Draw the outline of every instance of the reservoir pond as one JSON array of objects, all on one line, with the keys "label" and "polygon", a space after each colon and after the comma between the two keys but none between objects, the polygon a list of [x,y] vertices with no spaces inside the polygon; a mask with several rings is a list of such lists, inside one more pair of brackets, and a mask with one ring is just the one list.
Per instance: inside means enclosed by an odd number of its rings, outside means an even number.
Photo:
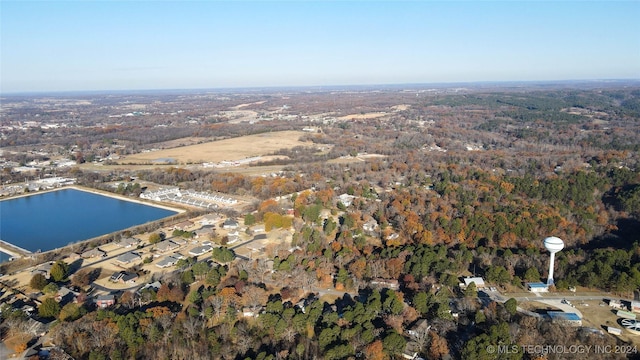
[{"label": "reservoir pond", "polygon": [[[39,251],[46,251],[65,246],[77,242],[150,222],[174,215],[176,211],[170,210],[75,189],[63,189],[54,191],[0,201],[0,239],[32,252]],[[7,260],[2,256],[0,261]]]}]

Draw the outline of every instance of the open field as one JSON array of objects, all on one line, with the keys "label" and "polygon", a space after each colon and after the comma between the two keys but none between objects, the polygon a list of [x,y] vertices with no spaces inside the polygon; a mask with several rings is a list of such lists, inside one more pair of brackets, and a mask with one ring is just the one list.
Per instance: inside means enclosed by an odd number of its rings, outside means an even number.
[{"label": "open field", "polygon": [[233,161],[255,156],[266,155],[280,149],[291,148],[298,146],[308,146],[312,143],[299,141],[299,138],[307,133],[300,131],[282,131],[258,134],[194,145],[148,152],[123,157],[119,162],[121,164],[147,164],[159,159],[172,159],[177,163],[197,163],[210,162]]}]

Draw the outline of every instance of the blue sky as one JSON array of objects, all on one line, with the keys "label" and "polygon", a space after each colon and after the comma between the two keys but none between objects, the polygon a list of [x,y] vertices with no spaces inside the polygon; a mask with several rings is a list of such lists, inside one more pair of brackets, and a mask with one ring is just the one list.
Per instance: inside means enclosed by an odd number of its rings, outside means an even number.
[{"label": "blue sky", "polygon": [[615,2],[611,1],[505,1],[448,2],[425,1],[256,1],[167,1],[41,2],[0,0],[1,60],[0,89],[2,93],[40,91],[219,88],[236,87],[295,86],[493,81],[520,81],[598,79],[639,79],[640,72],[640,1]]}]

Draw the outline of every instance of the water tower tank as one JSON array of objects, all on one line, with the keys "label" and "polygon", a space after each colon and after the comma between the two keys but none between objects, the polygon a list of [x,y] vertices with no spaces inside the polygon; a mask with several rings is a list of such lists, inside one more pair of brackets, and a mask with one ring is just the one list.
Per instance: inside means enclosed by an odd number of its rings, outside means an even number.
[{"label": "water tower tank", "polygon": [[544,241],[544,245],[547,250],[552,253],[555,253],[561,251],[564,247],[564,241],[557,237],[547,237]]}]

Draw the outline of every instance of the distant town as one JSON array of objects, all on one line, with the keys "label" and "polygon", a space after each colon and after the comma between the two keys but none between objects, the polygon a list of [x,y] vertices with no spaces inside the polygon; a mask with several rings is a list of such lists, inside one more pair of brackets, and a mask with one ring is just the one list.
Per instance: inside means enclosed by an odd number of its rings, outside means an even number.
[{"label": "distant town", "polygon": [[11,224],[0,222],[0,252],[7,254],[0,266],[0,357],[10,359],[565,359],[640,359],[640,110],[640,82],[594,82],[590,83],[422,85],[330,88],[170,91],[100,94],[2,95],[0,113],[0,208],[9,209],[12,200],[72,189],[174,211],[170,216],[47,249],[44,237],[40,252],[2,235]]}]

